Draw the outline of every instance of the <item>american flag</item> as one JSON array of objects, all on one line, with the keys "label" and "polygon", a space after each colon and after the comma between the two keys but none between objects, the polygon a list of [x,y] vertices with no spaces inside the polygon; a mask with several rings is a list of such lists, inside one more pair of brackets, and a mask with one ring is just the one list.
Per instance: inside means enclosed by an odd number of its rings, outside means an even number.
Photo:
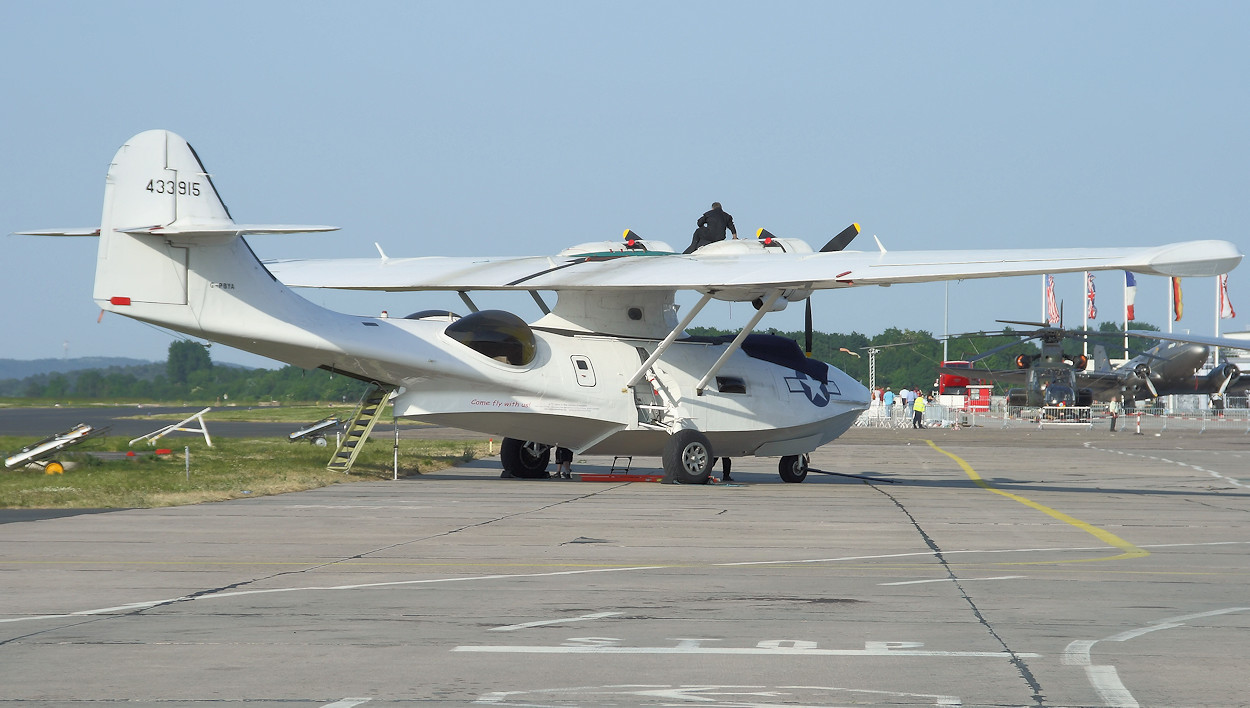
[{"label": "american flag", "polygon": [[1087,313],[1088,319],[1093,320],[1097,317],[1097,309],[1095,303],[1095,293],[1094,274],[1086,272],[1087,290],[1086,296],[1087,300]]},{"label": "american flag", "polygon": [[1046,284],[1045,293],[1047,316],[1048,322],[1053,325],[1060,323],[1060,314],[1056,303],[1054,289],[1054,280],[1053,275],[1046,275]]},{"label": "american flag", "polygon": [[1228,274],[1219,276],[1219,315],[1221,319],[1235,318],[1236,314],[1228,297],[1227,290]]},{"label": "american flag", "polygon": [[1135,319],[1134,307],[1136,291],[1136,283],[1134,275],[1130,271],[1125,271],[1125,297],[1126,321],[1131,321]]}]

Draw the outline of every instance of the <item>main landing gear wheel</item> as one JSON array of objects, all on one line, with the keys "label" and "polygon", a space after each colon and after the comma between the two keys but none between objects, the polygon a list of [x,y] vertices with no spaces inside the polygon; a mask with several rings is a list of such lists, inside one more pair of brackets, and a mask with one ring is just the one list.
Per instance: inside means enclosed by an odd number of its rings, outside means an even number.
[{"label": "main landing gear wheel", "polygon": [[698,430],[682,429],[671,436],[666,442],[663,452],[663,460],[665,475],[664,481],[668,483],[691,484],[706,484],[709,478],[712,466],[715,460],[708,438]]},{"label": "main landing gear wheel", "polygon": [[793,455],[782,457],[779,464],[779,473],[782,480],[788,483],[800,483],[804,481],[808,473],[809,461],[809,456],[805,454],[803,455]]},{"label": "main landing gear wheel", "polygon": [[548,477],[546,470],[550,459],[551,447],[545,444],[508,438],[504,438],[501,444],[500,453],[502,462],[505,472],[504,476],[509,476],[526,479],[544,479]]},{"label": "main landing gear wheel", "polygon": [[51,461],[45,465],[44,470],[45,474],[49,475],[58,474],[64,474],[64,467],[62,463],[58,461]]}]

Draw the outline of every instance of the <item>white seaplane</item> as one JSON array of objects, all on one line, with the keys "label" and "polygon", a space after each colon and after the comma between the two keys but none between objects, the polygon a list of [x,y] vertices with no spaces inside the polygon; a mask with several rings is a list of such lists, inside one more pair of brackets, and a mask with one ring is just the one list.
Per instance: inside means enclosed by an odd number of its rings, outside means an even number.
[{"label": "white seaplane", "polygon": [[[1093,270],[1125,270],[1152,275],[1195,277],[1220,275],[1237,266],[1243,255],[1230,241],[1203,240],[1148,247],[890,252],[844,250],[858,228],[849,229],[817,252],[804,242],[760,232],[759,240],[723,240],[686,255],[626,233],[626,241],[581,244],[547,257],[440,257],[259,261],[243,235],[329,231],[336,227],[235,224],[205,167],[187,141],[169,131],[153,130],[136,135],[120,148],[108,170],[100,228],[23,232],[38,235],[99,235],[94,297],[102,309],[306,368],[323,369],[375,383],[391,392],[394,415],[503,436],[502,463],[513,477],[545,477],[551,445],[587,454],[661,456],[666,480],[689,484],[706,482],[716,457],[777,456],[782,479],[799,483],[807,475],[807,455],[845,432],[870,402],[867,388],[833,366],[808,357],[792,339],[751,333],[764,315],[824,289]],[[350,315],[327,310],[297,295],[291,287],[459,292],[472,314],[386,318]],[[758,310],[736,337],[712,339],[686,336],[685,330],[711,299],[754,303]],[[531,292],[546,314],[532,323],[504,310],[477,310],[468,293],[482,290]],[[679,289],[701,293],[698,303],[680,316],[673,297]],[[539,292],[556,292],[555,305],[548,308]]]}]

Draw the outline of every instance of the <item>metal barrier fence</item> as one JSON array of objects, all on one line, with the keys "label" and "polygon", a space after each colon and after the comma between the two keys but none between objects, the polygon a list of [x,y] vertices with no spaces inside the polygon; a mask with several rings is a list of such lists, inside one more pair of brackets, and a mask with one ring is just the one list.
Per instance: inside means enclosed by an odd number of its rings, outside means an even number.
[{"label": "metal barrier fence", "polygon": [[[988,424],[986,412],[972,412],[936,403],[928,403],[923,415],[923,426],[927,428],[958,428],[964,426]],[[861,414],[854,427],[881,428],[913,428],[913,411],[897,403],[889,409],[877,402]]]},{"label": "metal barrier fence", "polygon": [[[987,411],[970,411],[938,404],[928,404],[923,419],[924,428],[958,428],[969,426],[1011,428],[1073,428],[1077,429],[1110,428],[1111,422],[1107,404],[1066,408],[1010,407],[998,402]],[[1155,435],[1170,432],[1188,432],[1201,434],[1209,431],[1232,432],[1250,435],[1250,409],[1239,408],[1196,410],[1179,410],[1157,406],[1128,408],[1117,418],[1115,431]],[[889,411],[878,403],[862,413],[854,426],[872,428],[913,428],[912,412],[897,404]]]}]

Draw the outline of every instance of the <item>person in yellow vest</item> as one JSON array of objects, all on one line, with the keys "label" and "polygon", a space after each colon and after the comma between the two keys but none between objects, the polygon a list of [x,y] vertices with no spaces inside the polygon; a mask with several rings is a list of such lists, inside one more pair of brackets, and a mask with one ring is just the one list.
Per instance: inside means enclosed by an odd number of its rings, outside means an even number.
[{"label": "person in yellow vest", "polygon": [[924,395],[917,395],[913,407],[913,419],[912,421],[914,429],[922,429],[924,413],[926,406]]}]

